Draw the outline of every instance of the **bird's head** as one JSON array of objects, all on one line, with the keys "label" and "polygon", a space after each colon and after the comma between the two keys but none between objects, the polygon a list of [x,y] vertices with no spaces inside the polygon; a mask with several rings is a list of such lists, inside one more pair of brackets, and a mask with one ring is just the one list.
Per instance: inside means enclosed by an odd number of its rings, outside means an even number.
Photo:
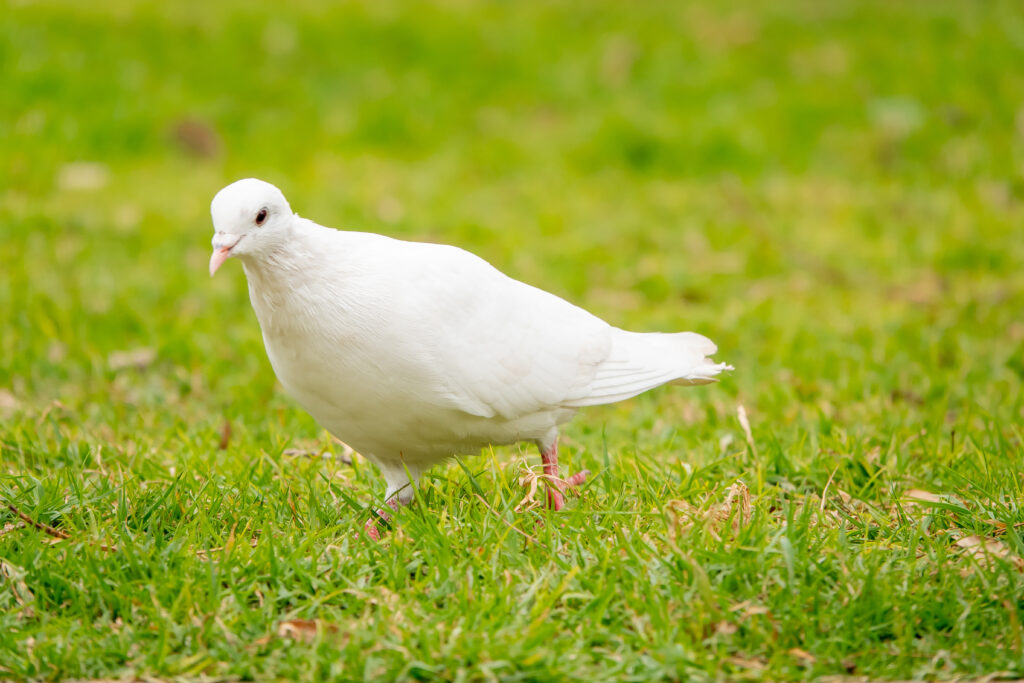
[{"label": "bird's head", "polygon": [[283,244],[288,238],[294,215],[282,192],[272,184],[257,179],[249,178],[236,181],[220,190],[211,202],[211,212],[215,233],[212,241],[213,251],[209,266],[211,278],[227,258],[234,256],[257,256]]}]

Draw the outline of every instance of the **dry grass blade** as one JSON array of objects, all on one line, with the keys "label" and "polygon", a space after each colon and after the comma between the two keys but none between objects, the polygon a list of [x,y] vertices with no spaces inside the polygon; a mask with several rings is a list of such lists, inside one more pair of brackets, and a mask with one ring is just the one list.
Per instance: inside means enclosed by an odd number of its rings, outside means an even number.
[{"label": "dry grass blade", "polygon": [[824,513],[827,499],[828,490],[832,483],[834,479],[835,475],[838,470],[838,467],[835,467],[830,475],[822,492],[820,504],[819,508],[819,512]]},{"label": "dry grass blade", "polygon": [[25,573],[24,569],[0,560],[0,575],[8,586],[11,595],[18,606],[26,608],[20,613],[21,617],[31,617],[35,615],[30,604],[35,601],[35,597],[24,580]]},{"label": "dry grass blade", "polygon": [[41,426],[53,413],[64,415],[70,412],[66,406],[58,400],[55,399],[50,402],[37,418],[36,421],[37,426]]},{"label": "dry grass blade", "polygon": [[320,457],[324,453],[321,451],[304,449],[300,448],[289,448],[282,451],[282,455],[289,457],[306,457],[313,458]]},{"label": "dry grass blade", "polygon": [[288,448],[282,451],[282,455],[289,457],[299,457],[333,459],[343,464],[350,465],[353,463],[354,450],[342,441],[332,438],[333,443],[339,447],[340,451],[336,455],[322,445],[316,445],[312,447],[307,447],[297,446],[292,448]]},{"label": "dry grass blade", "polygon": [[571,492],[578,492],[579,486],[572,486],[564,479],[546,474],[535,472],[524,464],[522,473],[519,478],[519,485],[526,490],[526,494],[516,506],[513,511],[519,513],[545,506],[544,500],[538,500],[537,494],[540,482],[549,487],[553,487],[564,493]]},{"label": "dry grass blade", "polygon": [[[34,520],[11,503],[8,503],[8,508],[28,524],[55,538],[54,542],[58,542],[62,540],[70,540],[74,537],[64,531]],[[113,546],[109,546],[98,542],[90,541],[90,542],[106,552],[116,552],[117,548]]]},{"label": "dry grass blade", "polygon": [[749,525],[752,513],[750,496],[748,487],[744,483],[737,482],[730,486],[725,503],[728,509],[728,513],[724,515],[723,520],[731,516],[734,508],[738,507],[739,514],[733,518],[733,530],[738,531],[740,527]]},{"label": "dry grass blade", "polygon": [[[674,520],[670,532],[673,536],[690,530],[696,522],[707,522],[706,528],[716,539],[720,539],[719,532],[726,521],[732,520],[731,528],[734,534],[750,522],[752,509],[748,487],[739,481],[729,487],[725,500],[706,509],[701,509],[681,500],[668,501],[666,508]],[[679,513],[686,516],[687,521],[683,521]]]},{"label": "dry grass blade", "polygon": [[[1005,534],[1009,528],[1006,522],[990,518],[989,519],[982,520],[993,527],[993,533],[1000,535]],[[1024,522],[1018,522],[1012,525],[1012,529],[1024,528]]]},{"label": "dry grass blade", "polygon": [[[207,559],[213,554],[232,550],[235,544],[235,532],[236,524],[231,529],[227,542],[222,546],[206,549],[199,549],[195,551],[196,557],[203,560]],[[253,548],[257,547],[259,540],[259,536],[253,535],[250,539],[249,546]]]},{"label": "dry grass blade", "polygon": [[525,538],[535,543],[539,543],[538,539],[531,535],[523,531],[509,522],[490,506],[483,497],[475,493],[474,494],[487,509],[500,521],[512,530],[523,536]]},{"label": "dry grass blade", "polygon": [[28,524],[56,538],[65,539],[70,539],[71,537],[68,533],[32,519],[32,518],[18,509],[15,505],[8,503],[8,508]]},{"label": "dry grass blade", "polygon": [[757,449],[755,445],[749,420],[744,406],[741,404],[737,406],[737,417],[741,427],[743,429],[747,443],[755,457],[757,454]]},{"label": "dry grass blade", "polygon": [[538,500],[536,495],[543,475],[539,475],[524,465],[523,471],[519,478],[518,484],[525,489],[526,493],[514,509],[515,513],[520,513],[537,508],[542,506],[542,502]]}]

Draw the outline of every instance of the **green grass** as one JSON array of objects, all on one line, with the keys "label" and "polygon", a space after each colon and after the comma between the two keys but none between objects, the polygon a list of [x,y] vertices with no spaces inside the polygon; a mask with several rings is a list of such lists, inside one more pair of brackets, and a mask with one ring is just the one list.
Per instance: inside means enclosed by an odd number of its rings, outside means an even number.
[{"label": "green grass", "polygon": [[[0,519],[0,677],[43,679],[118,677],[488,680],[806,679],[826,675],[880,679],[1024,676],[1021,474],[1024,469],[1024,11],[1017,2],[514,3],[348,3],[333,8],[299,0],[282,8],[244,3],[0,3]],[[661,389],[623,404],[584,411],[565,431],[563,464],[597,474],[561,514],[521,508],[520,475],[539,463],[529,447],[502,449],[433,470],[380,546],[356,536],[384,483],[366,461],[285,455],[287,449],[342,452],[276,385],[237,264],[208,279],[209,199],[223,184],[250,174],[278,183],[298,212],[332,226],[459,244],[521,279],[568,297],[618,325],[641,330],[698,330],[713,338],[736,371],[715,387]],[[317,620],[312,638],[288,637],[290,621]],[[7,503],[69,539],[21,522]],[[911,488],[935,494],[934,502],[908,502]],[[750,442],[736,417],[739,405],[750,415]],[[126,368],[120,351],[152,356]],[[991,553],[963,546],[985,538]]]}]

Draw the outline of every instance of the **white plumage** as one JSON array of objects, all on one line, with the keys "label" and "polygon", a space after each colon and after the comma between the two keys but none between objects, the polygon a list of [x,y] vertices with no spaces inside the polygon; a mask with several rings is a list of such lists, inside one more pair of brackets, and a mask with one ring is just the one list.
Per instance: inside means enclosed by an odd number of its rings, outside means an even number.
[{"label": "white plumage", "polygon": [[379,466],[388,484],[387,497],[409,498],[408,481],[452,454],[475,453],[487,445],[532,440],[546,453],[554,448],[559,428],[578,408],[623,400],[665,383],[704,385],[730,366],[708,360],[717,348],[709,339],[696,333],[644,334],[621,330],[552,294],[508,277],[477,256],[456,247],[402,241],[374,234],[331,230],[294,214],[279,189],[262,181],[246,178],[223,188],[210,206],[215,230],[210,275],[231,255],[241,258],[248,281],[251,301],[261,327],[269,359],[282,385],[320,424]]}]

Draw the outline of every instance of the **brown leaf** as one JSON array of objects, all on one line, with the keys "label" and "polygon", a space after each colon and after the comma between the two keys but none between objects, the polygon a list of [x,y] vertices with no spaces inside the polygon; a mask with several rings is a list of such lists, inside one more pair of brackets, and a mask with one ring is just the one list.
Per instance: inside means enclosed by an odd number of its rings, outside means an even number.
[{"label": "brown leaf", "polygon": [[890,288],[888,293],[890,298],[916,305],[928,305],[941,301],[945,294],[947,287],[946,281],[937,273],[926,272],[921,274],[919,278],[906,284]]},{"label": "brown leaf", "polygon": [[753,604],[750,600],[747,600],[732,606],[731,611],[740,613],[743,619],[758,615],[767,615],[771,614],[770,609],[762,605]]},{"label": "brown leaf", "polygon": [[1006,560],[1019,570],[1024,570],[1024,558],[1013,555],[1008,547],[1000,540],[993,538],[984,538],[977,535],[971,535],[960,538],[954,544],[964,550],[967,555],[975,559],[980,566],[991,567],[993,558]]},{"label": "brown leaf", "polygon": [[220,437],[218,444],[218,448],[221,450],[226,450],[229,445],[232,433],[232,429],[230,421],[231,420],[225,419],[222,425]]},{"label": "brown leaf", "polygon": [[809,663],[813,663],[817,660],[812,654],[802,649],[798,648],[792,648],[787,652],[791,655],[805,662]]},{"label": "brown leaf", "polygon": [[299,448],[291,448],[283,450],[282,455],[288,457],[319,457],[322,453],[321,451],[317,451]]},{"label": "brown leaf", "polygon": [[0,388],[0,414],[7,416],[13,414],[18,408],[20,403],[13,393],[6,389]]},{"label": "brown leaf", "polygon": [[725,661],[733,666],[742,669],[748,669],[759,672],[767,668],[767,660],[763,658],[749,658],[737,656],[727,657]]},{"label": "brown leaf", "polygon": [[735,623],[723,620],[717,623],[714,628],[714,632],[719,635],[732,635],[738,631],[738,627]]},{"label": "brown leaf", "polygon": [[83,191],[98,190],[107,185],[110,177],[109,168],[104,164],[96,162],[80,161],[63,164],[58,170],[56,182],[59,189],[67,191]]},{"label": "brown leaf", "polygon": [[918,489],[911,489],[904,493],[903,498],[910,501],[926,502],[931,503],[939,503],[943,502],[941,497],[936,494]]},{"label": "brown leaf", "polygon": [[924,405],[925,401],[923,397],[909,390],[903,389],[893,389],[890,393],[890,397],[893,402],[904,402],[919,406]]},{"label": "brown leaf", "polygon": [[26,527],[26,523],[23,521],[16,523],[6,523],[3,528],[0,532],[0,537],[7,535],[7,534],[17,530]]},{"label": "brown leaf", "polygon": [[112,371],[119,371],[127,369],[131,369],[142,370],[149,366],[156,359],[157,354],[155,349],[147,347],[142,347],[124,351],[118,351],[111,353],[108,357],[108,365]]},{"label": "brown leaf", "polygon": [[[903,494],[902,499],[902,503],[903,509],[909,513],[926,509],[934,505],[950,505],[962,507],[966,507],[963,501],[951,494],[940,494],[918,489],[910,489]],[[894,503],[893,508],[900,504]]]},{"label": "brown leaf", "polygon": [[295,619],[297,620],[291,620],[283,621],[278,624],[277,633],[279,637],[308,642],[314,641],[319,633],[334,633],[338,631],[338,627],[334,624],[327,623],[320,620]]},{"label": "brown leaf", "polygon": [[186,118],[177,122],[172,129],[172,136],[174,140],[183,150],[196,157],[203,158],[209,158],[215,156],[221,148],[221,142],[220,137],[215,129],[204,121],[194,118]]}]

